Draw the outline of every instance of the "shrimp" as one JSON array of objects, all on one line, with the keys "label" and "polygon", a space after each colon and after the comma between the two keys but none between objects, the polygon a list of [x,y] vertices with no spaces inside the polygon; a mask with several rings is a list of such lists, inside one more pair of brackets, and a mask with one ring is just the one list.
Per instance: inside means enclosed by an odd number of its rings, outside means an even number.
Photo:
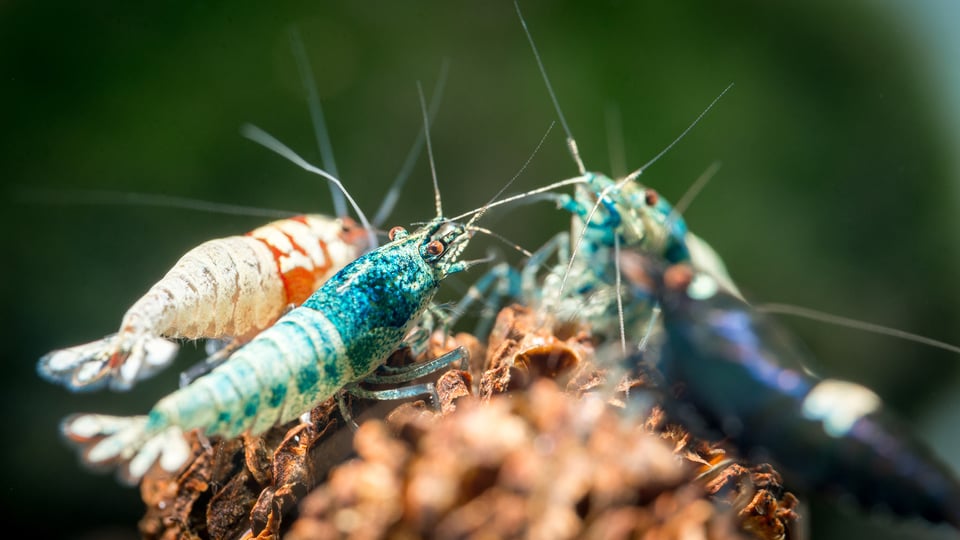
[{"label": "shrimp", "polygon": [[[568,148],[577,166],[581,182],[576,185],[574,195],[561,195],[554,197],[560,207],[573,214],[571,233],[556,237],[534,262],[538,264],[554,251],[566,265],[558,280],[554,276],[543,283],[549,285],[542,295],[547,301],[545,308],[563,318],[577,317],[590,320],[595,328],[602,333],[618,320],[623,324],[619,295],[619,271],[616,253],[622,248],[636,248],[659,256],[671,262],[691,262],[695,267],[707,269],[732,286],[732,282],[721,260],[707,243],[690,232],[678,209],[674,208],[654,190],[637,182],[639,176],[683,139],[730,89],[731,85],[721,92],[677,138],[644,165],[617,181],[601,173],[588,172],[579,154],[578,147],[562,111],[518,2],[514,0],[514,6],[558,116],[567,136]],[[534,265],[528,265],[525,289],[528,293],[536,288]],[[565,247],[573,237],[572,253]],[[640,313],[649,313],[651,307],[647,306]]]},{"label": "shrimp", "polygon": [[[817,491],[847,493],[866,507],[882,505],[903,516],[919,515],[932,522],[947,522],[960,530],[960,483],[947,465],[884,408],[880,398],[869,389],[851,382],[814,377],[804,366],[809,364],[808,352],[774,320],[723,288],[715,279],[684,264],[667,266],[633,253],[623,253],[625,276],[646,295],[650,284],[663,312],[664,338],[657,363],[667,385],[683,385],[679,400],[667,400],[667,408],[675,418],[700,436],[728,438],[744,456],[769,455],[792,484]],[[644,355],[637,353],[627,362],[634,365]]]},{"label": "shrimp", "polygon": [[[556,320],[575,320],[588,322],[596,336],[609,336],[640,318],[647,319],[656,306],[634,302],[629,313],[623,314],[617,253],[623,248],[637,248],[675,262],[690,262],[699,268],[710,272],[734,290],[734,286],[721,259],[707,243],[689,231],[681,215],[682,207],[675,208],[654,190],[639,183],[637,179],[645,170],[676,145],[713,107],[730,87],[717,96],[678,137],[645,165],[620,180],[614,180],[602,173],[588,172],[579,154],[578,147],[561,109],[533,39],[516,1],[516,11],[567,139],[567,144],[580,175],[516,196],[523,198],[564,185],[574,185],[574,195],[545,193],[540,198],[554,201],[561,208],[572,214],[570,231],[559,232],[528,259],[519,275],[506,264],[493,268],[456,308],[458,316],[498,284],[493,293],[495,297],[515,296]],[[492,316],[486,316],[478,326],[478,336],[489,330]],[[546,276],[540,277],[540,271],[554,254],[559,263],[548,268]],[[701,179],[705,182],[717,169],[712,167]],[[502,204],[516,199],[497,201]]]},{"label": "shrimp", "polygon": [[137,381],[148,377],[171,362],[178,346],[166,338],[235,338],[235,344],[243,343],[275,322],[291,304],[299,305],[328,278],[367,249],[369,240],[365,230],[348,217],[332,218],[320,215],[302,215],[269,223],[246,234],[207,241],[189,251],[125,313],[118,332],[94,342],[52,352],[39,359],[38,372],[45,378],[74,390],[92,390],[107,384],[114,390],[127,390]]}]

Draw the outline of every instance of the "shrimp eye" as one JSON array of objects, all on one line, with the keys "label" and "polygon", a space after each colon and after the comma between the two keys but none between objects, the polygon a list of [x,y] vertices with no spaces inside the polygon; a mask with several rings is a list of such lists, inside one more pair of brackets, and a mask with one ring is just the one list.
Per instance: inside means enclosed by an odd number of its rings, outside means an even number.
[{"label": "shrimp eye", "polygon": [[645,192],[645,201],[648,206],[654,206],[658,203],[659,199],[659,195],[655,190],[651,189],[647,189]]},{"label": "shrimp eye", "polygon": [[432,256],[438,256],[442,254],[445,249],[445,245],[441,241],[437,240],[433,240],[427,244],[426,249],[427,253]]},{"label": "shrimp eye", "polygon": [[405,228],[401,226],[395,226],[389,230],[388,235],[388,240],[393,241],[398,234],[401,234],[406,232]]}]

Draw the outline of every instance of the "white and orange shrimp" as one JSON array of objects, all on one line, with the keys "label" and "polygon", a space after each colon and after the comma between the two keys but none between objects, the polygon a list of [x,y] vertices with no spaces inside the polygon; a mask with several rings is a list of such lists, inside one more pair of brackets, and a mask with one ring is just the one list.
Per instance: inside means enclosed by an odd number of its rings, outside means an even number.
[{"label": "white and orange shrimp", "polygon": [[231,339],[231,347],[244,343],[276,321],[290,305],[299,305],[328,278],[368,249],[368,238],[365,230],[348,217],[335,218],[319,215],[302,215],[269,223],[242,236],[233,236],[207,241],[190,250],[177,261],[168,273],[131,306],[123,318],[118,332],[91,343],[54,351],[41,358],[37,370],[45,378],[74,390],[92,390],[107,384],[114,390],[127,390],[138,380],[148,377],[171,362],[179,346],[166,338],[207,339]]},{"label": "white and orange shrimp", "polygon": [[[209,240],[190,250],[125,313],[118,332],[90,343],[53,351],[39,359],[38,372],[44,378],[75,391],[95,390],[107,385],[114,390],[129,390],[137,381],[145,379],[171,363],[179,347],[172,339],[211,339],[228,341],[227,346],[205,362],[181,376],[181,384],[204,372],[279,319],[292,306],[298,306],[340,269],[377,245],[375,227],[387,217],[423,143],[424,133],[419,135],[378,212],[373,227],[335,177],[336,172],[319,102],[299,36],[292,34],[292,44],[307,92],[323,162],[331,166],[333,174],[314,170],[331,181],[338,218],[314,214],[296,216],[272,222],[243,235]],[[249,125],[243,129],[246,136],[270,147],[270,136]],[[446,75],[445,65],[438,79],[431,102],[431,116],[439,102]],[[361,225],[345,215],[344,194],[358,214]],[[313,170],[307,163],[295,160],[301,166]]]}]

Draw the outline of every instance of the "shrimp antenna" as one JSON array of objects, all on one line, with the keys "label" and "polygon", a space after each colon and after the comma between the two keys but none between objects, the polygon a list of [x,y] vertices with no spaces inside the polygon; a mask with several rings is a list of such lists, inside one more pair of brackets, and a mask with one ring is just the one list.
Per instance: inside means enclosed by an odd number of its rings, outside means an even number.
[{"label": "shrimp antenna", "polygon": [[725,94],[733,88],[734,83],[730,83],[720,94],[716,96],[710,104],[681,132],[679,136],[646,163],[642,166],[629,174],[620,183],[624,184],[637,178],[649,167],[657,161],[668,152],[688,134],[706,115],[719,101]]},{"label": "shrimp antenna", "polygon": [[418,79],[417,84],[418,94],[423,120],[424,131],[435,195],[435,204],[438,218],[442,218],[443,214],[442,209],[441,197],[438,182],[429,129],[430,124],[422,86]]},{"label": "shrimp antenna", "polygon": [[[579,183],[585,183],[585,180],[579,177],[566,180],[555,183],[520,194],[496,201],[493,201],[508,188],[527,167],[534,157],[538,152],[555,124],[555,122],[551,122],[547,130],[536,146],[534,150],[520,169],[502,189],[485,205],[479,208],[464,213],[451,219],[457,221],[465,217],[485,212],[492,208],[518,200],[530,197],[556,188]],[[475,218],[468,223],[472,224],[477,219]]]},{"label": "shrimp antenna", "polygon": [[616,267],[615,272],[615,285],[617,305],[619,328],[619,332],[622,354],[626,355],[627,351],[623,302],[621,292],[621,274],[619,265],[620,249],[620,242],[619,235],[614,235],[614,254]]},{"label": "shrimp antenna", "polygon": [[901,330],[876,324],[827,313],[795,305],[776,303],[768,303],[756,307],[757,310],[768,313],[796,316],[838,326],[860,330],[876,334],[884,335],[918,343],[954,353],[960,354],[960,346]]},{"label": "shrimp antenna", "polygon": [[190,198],[159,194],[98,190],[34,188],[21,186],[15,188],[16,198],[26,203],[77,205],[136,205],[152,207],[165,207],[231,215],[254,216],[282,219],[300,215],[294,212],[213,202]]},{"label": "shrimp antenna", "polygon": [[716,160],[707,168],[687,190],[673,207],[670,214],[667,219],[668,223],[668,228],[672,226],[672,222],[681,217],[693,201],[699,194],[709,181],[714,177],[721,167],[722,162]]},{"label": "shrimp antenna", "polygon": [[[422,151],[425,139],[425,130],[422,126],[413,145],[407,155],[405,160],[383,200],[373,219],[373,224],[378,227],[384,223],[394,208],[401,192],[410,175],[419,155]],[[436,116],[445,89],[449,68],[449,59],[444,58],[441,67],[439,76],[434,86],[429,106],[429,125],[431,125]]]},{"label": "shrimp antenna", "polygon": [[505,237],[486,228],[475,225],[470,225],[468,230],[479,232],[490,236],[499,240],[508,246],[528,257],[532,257],[533,253]]},{"label": "shrimp antenna", "polygon": [[[584,177],[579,176],[560,181],[522,193],[498,200],[482,207],[472,210],[451,218],[451,220],[456,221],[475,214],[484,211],[520,200],[527,199],[560,188],[572,185],[584,184],[588,182]],[[548,200],[555,200],[551,198]]]},{"label": "shrimp antenna", "polygon": [[[296,26],[292,26],[289,31],[289,40],[304,90],[306,91],[308,104],[312,123],[320,153],[322,166],[329,171],[332,176],[339,177],[338,171],[335,161],[333,151],[313,73],[299,30]],[[330,184],[330,188],[336,216],[343,217],[347,215],[347,210],[343,194],[334,185]]]},{"label": "shrimp antenna", "polygon": [[[470,227],[488,210],[493,207],[494,201],[523,173],[542,146],[555,124],[556,123],[552,121],[544,134],[533,151],[520,168],[514,175],[484,206],[480,208],[468,222],[465,227]],[[468,213],[464,215],[470,215]]]},{"label": "shrimp antenna", "polygon": [[338,178],[311,164],[274,137],[260,128],[251,124],[244,124],[241,128],[241,134],[252,141],[257,143],[285,158],[289,161],[309,172],[317,174],[335,184],[342,192],[356,212],[367,234],[371,246],[377,245],[376,233],[363,212]]},{"label": "shrimp antenna", "polygon": [[514,0],[515,8],[522,26],[532,50],[543,79],[547,87],[550,96],[563,128],[566,134],[568,147],[581,175],[586,174],[586,170],[583,162],[580,156],[577,144],[567,123],[547,74],[540,55],[537,49],[531,33],[521,11],[518,0]]}]

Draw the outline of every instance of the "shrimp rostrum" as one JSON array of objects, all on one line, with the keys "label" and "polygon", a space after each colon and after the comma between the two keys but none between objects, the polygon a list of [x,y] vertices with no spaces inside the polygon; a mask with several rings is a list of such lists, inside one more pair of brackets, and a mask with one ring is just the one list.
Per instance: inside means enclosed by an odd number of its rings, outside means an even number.
[{"label": "shrimp rostrum", "polygon": [[76,391],[97,389],[106,385],[115,390],[129,390],[137,381],[148,377],[171,362],[179,346],[172,339],[229,339],[232,347],[242,344],[275,322],[290,305],[299,305],[330,276],[368,249],[369,237],[365,230],[348,217],[334,218],[318,215],[302,215],[269,223],[244,235],[215,239],[200,244],[181,257],[161,280],[154,284],[124,315],[118,332],[93,342],[51,352],[40,359],[37,370],[42,377]]}]

